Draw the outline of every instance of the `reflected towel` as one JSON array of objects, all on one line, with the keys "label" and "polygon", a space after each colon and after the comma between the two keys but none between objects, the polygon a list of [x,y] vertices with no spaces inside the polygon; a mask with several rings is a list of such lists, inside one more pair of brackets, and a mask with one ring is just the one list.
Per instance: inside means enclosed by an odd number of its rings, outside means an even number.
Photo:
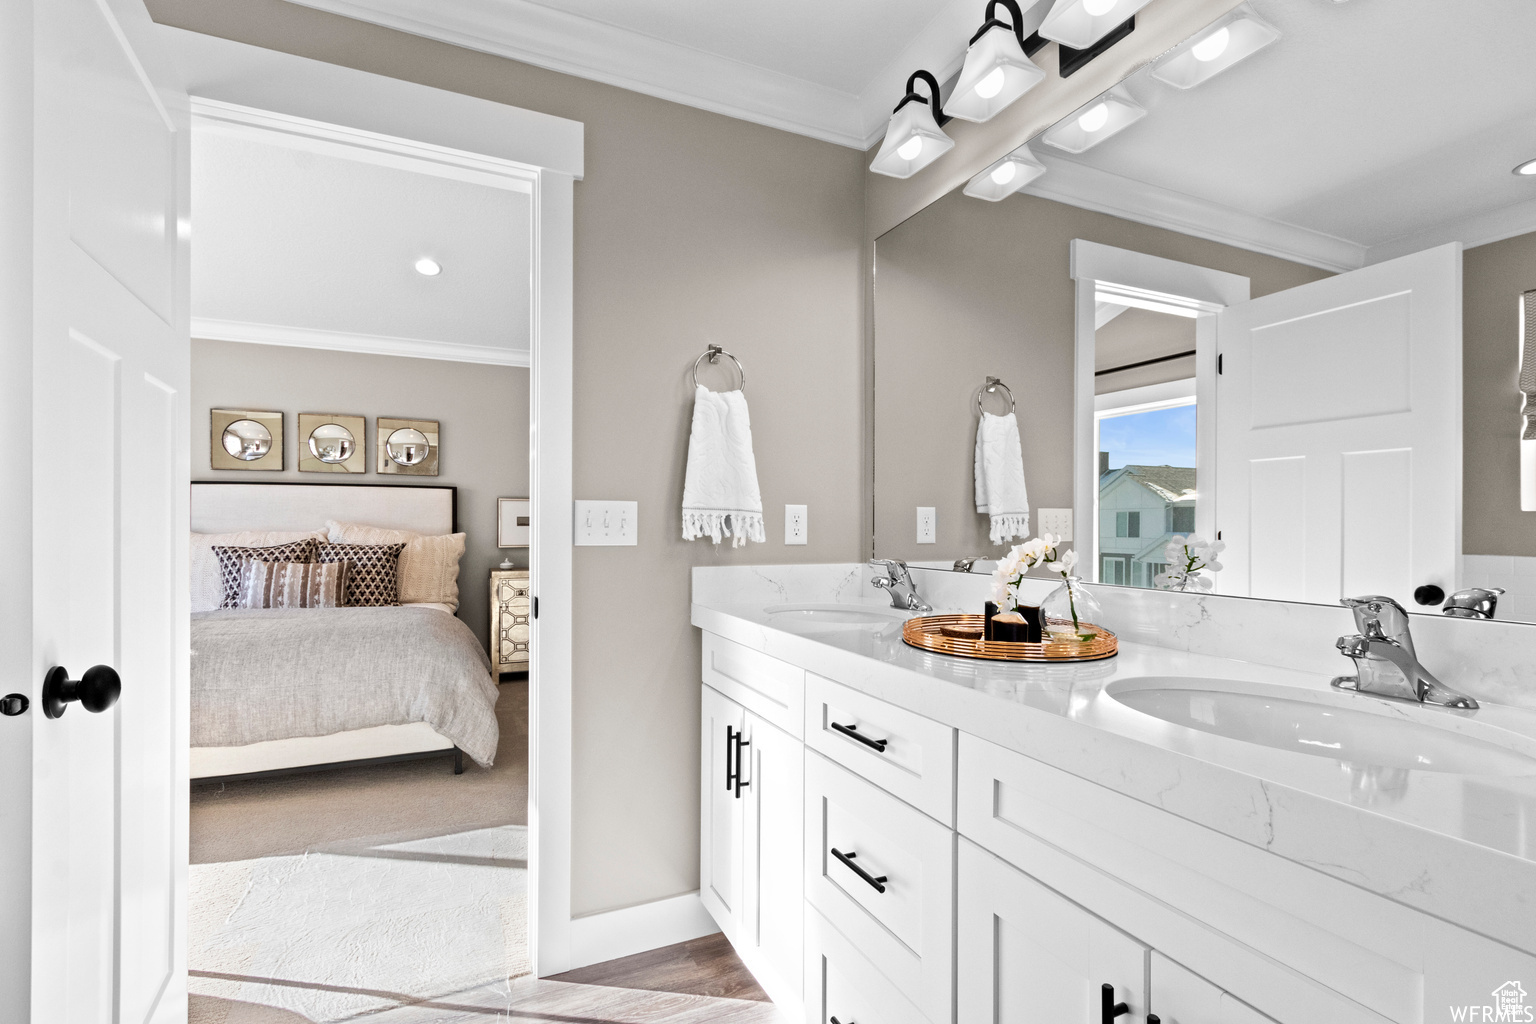
[{"label": "reflected towel", "polygon": [[975,485],[977,512],[990,516],[990,540],[995,544],[1005,544],[1013,538],[1026,539],[1029,533],[1029,508],[1018,426],[1014,412],[999,417],[983,411],[977,435],[975,454]]},{"label": "reflected towel", "polygon": [[718,546],[724,536],[732,537],[732,547],[743,546],[747,541],[764,542],[765,536],[747,403],[742,391],[714,392],[702,386],[696,386],[682,507],[683,539],[692,540],[707,536]]}]

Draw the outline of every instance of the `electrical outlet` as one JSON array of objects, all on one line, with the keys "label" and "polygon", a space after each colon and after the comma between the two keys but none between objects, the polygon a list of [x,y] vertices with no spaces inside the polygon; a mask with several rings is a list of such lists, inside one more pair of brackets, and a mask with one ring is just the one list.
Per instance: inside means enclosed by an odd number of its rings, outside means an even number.
[{"label": "electrical outlet", "polygon": [[1073,541],[1073,510],[1069,508],[1038,508],[1037,513],[1037,535],[1049,533],[1065,541]]},{"label": "electrical outlet", "polygon": [[916,507],[916,544],[936,544],[936,507]]},{"label": "electrical outlet", "polygon": [[634,501],[596,501],[576,500],[575,505],[574,534],[573,543],[577,546],[633,546],[637,544],[638,503]]},{"label": "electrical outlet", "polygon": [[789,545],[806,545],[808,541],[808,506],[785,504],[784,531],[784,544]]}]

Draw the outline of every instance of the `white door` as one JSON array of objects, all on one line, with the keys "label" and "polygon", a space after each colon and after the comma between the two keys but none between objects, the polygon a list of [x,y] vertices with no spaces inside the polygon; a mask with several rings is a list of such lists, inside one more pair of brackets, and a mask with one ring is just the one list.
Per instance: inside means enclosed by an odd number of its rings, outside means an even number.
[{"label": "white door", "polygon": [[746,713],[740,705],[706,685],[701,687],[701,803],[700,898],[727,937],[735,943],[743,926],[743,831],[745,814],[744,789],[740,766],[750,748],[743,746]]},{"label": "white door", "polygon": [[769,996],[781,1006],[798,1006],[802,1001],[804,914],[803,906],[804,748],[802,742],[751,713],[747,714],[746,795],[744,842],[745,862],[744,927],[736,946]]},{"label": "white door", "polygon": [[1161,1024],[1274,1024],[1273,1019],[1260,1013],[1228,993],[1155,951],[1151,955],[1150,1011],[1157,1016]]},{"label": "white door", "polygon": [[[147,42],[155,31],[142,4],[128,0],[22,0],[33,20],[7,39],[7,59],[31,56],[33,90],[29,109],[10,92],[1,115],[9,142],[32,145],[32,187],[0,197],[8,217],[23,210],[32,227],[31,259],[7,266],[7,274],[30,274],[30,369],[4,385],[4,400],[31,403],[7,444],[13,468],[29,467],[30,511],[8,538],[30,578],[30,636],[19,630],[6,638],[29,653],[8,663],[4,688],[30,696],[29,711],[0,720],[0,746],[31,745],[30,763],[4,780],[7,789],[31,794],[0,804],[0,836],[30,845],[30,879],[8,875],[0,895],[0,946],[31,967],[22,977],[7,976],[0,1017],[37,1024],[138,1024],[186,1020],[185,923],[188,652],[187,527],[189,341],[183,196],[188,169],[183,99],[156,85],[163,76]],[[75,681],[97,664],[118,672],[122,697],[105,710],[99,672],[58,718],[45,715],[44,673],[62,666]],[[28,345],[24,336],[3,338],[5,345]]]},{"label": "white door", "polygon": [[1113,1019],[1139,1024],[1146,1013],[1146,948],[1096,916],[963,837],[959,840],[957,945],[957,1008],[959,1021],[991,1021],[1000,1024],[1041,1024],[1045,1022],[1096,1022],[1111,1018],[1101,1014],[1105,985],[1109,985],[1112,1004],[1125,1003],[1130,1014]]},{"label": "white door", "polygon": [[1410,608],[1414,589],[1429,583],[1454,591],[1460,539],[1462,390],[1461,251],[1451,244],[1228,307],[1217,315],[1217,338],[1223,369],[1217,380],[1216,525],[1228,547],[1217,587],[1224,594],[1329,603],[1351,595],[1386,594]]}]

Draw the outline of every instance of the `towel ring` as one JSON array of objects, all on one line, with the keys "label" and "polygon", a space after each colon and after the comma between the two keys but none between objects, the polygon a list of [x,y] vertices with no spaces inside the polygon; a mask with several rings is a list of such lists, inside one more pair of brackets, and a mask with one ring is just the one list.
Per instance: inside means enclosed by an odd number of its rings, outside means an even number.
[{"label": "towel ring", "polygon": [[739,390],[744,391],[746,378],[744,366],[738,358],[717,345],[709,345],[706,351],[699,356],[693,365],[692,377],[695,387],[699,386],[697,372],[701,363],[706,359],[712,364],[716,363],[721,355],[731,360],[736,366],[740,379]]},{"label": "towel ring", "polygon": [[1010,388],[998,378],[993,376],[988,376],[986,385],[978,392],[976,399],[976,406],[979,414],[983,412],[982,401],[983,396],[988,393],[995,393],[1000,389],[1006,394],[1010,405],[1010,412],[1016,411],[1016,402]]}]

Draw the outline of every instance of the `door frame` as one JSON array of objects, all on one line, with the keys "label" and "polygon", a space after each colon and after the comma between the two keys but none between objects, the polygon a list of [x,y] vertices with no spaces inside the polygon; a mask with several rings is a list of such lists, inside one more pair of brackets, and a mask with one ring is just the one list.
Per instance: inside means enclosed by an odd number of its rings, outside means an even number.
[{"label": "door frame", "polygon": [[267,129],[294,131],[310,143],[372,149],[380,163],[405,160],[434,162],[441,172],[509,185],[514,180],[531,195],[532,259],[530,405],[530,485],[536,529],[529,552],[537,613],[532,628],[529,723],[529,948],[534,974],[547,977],[571,966],[571,729],[573,574],[572,554],[574,182],[584,176],[584,126],[579,122],[167,26],[156,26],[184,73],[184,85],[201,117],[245,111],[246,120],[264,116]]},{"label": "door frame", "polygon": [[1199,313],[1196,322],[1196,406],[1210,411],[1197,419],[1197,465],[1201,500],[1197,507],[1196,533],[1213,537],[1216,482],[1214,478],[1217,351],[1214,314],[1230,304],[1250,299],[1250,278],[1078,238],[1070,241],[1069,274],[1075,285],[1074,344],[1074,540],[1080,563],[1098,578],[1097,422],[1095,397],[1096,315],[1097,296],[1101,291],[1152,309],[1175,307]]}]

